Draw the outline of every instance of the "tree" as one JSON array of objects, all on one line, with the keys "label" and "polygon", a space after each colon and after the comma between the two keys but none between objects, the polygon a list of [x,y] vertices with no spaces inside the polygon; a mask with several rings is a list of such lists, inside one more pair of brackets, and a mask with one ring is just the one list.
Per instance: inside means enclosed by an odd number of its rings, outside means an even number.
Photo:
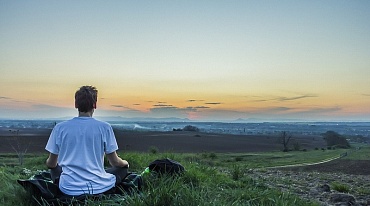
[{"label": "tree", "polygon": [[188,125],[184,127],[183,130],[184,131],[188,131],[199,132],[199,128],[196,127],[191,125]]},{"label": "tree", "polygon": [[323,135],[328,147],[333,147],[333,146],[341,148],[349,148],[350,146],[350,145],[346,138],[343,136],[333,131],[327,131],[327,132],[323,134]]},{"label": "tree", "polygon": [[291,141],[292,135],[285,131],[282,131],[280,134],[279,141],[280,139],[280,142],[283,146],[283,150],[284,152],[288,152],[289,151],[288,146],[290,139]]},{"label": "tree", "polygon": [[19,135],[19,130],[9,130],[13,135],[13,136],[10,143],[9,143],[12,148],[16,153],[18,157],[19,164],[22,165],[23,165],[24,161],[24,157],[27,152],[30,145],[30,141],[25,141],[28,140],[24,137],[25,138],[21,138]]}]

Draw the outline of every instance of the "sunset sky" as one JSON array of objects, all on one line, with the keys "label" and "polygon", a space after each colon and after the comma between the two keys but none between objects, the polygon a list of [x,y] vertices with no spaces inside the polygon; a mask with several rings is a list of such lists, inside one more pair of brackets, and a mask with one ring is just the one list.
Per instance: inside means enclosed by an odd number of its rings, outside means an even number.
[{"label": "sunset sky", "polygon": [[242,0],[174,1],[23,1],[0,0],[0,118],[25,119],[71,117],[78,114],[74,106],[74,93],[81,85],[95,85],[99,91],[98,107],[94,116],[150,117],[155,118],[173,117],[204,121],[230,121],[240,118],[245,119],[319,121],[370,121],[370,1],[362,0],[252,1]]}]

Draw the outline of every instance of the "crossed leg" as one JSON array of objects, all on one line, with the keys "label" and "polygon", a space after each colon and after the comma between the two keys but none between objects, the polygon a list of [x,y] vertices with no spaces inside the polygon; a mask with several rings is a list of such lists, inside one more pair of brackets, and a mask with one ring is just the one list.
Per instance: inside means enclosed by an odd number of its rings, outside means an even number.
[{"label": "crossed leg", "polygon": [[[107,168],[105,171],[108,173],[115,175],[116,179],[116,185],[118,184],[127,176],[128,172],[128,167],[110,167],[112,168]],[[62,168],[58,165],[54,168],[50,169],[51,176],[52,180],[54,183],[58,183],[60,176],[62,172]]]}]

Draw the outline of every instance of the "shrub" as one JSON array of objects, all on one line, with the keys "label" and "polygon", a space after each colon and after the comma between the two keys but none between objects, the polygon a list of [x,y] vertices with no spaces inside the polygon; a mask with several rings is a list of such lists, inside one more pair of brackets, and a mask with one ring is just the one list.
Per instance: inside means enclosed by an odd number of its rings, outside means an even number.
[{"label": "shrub", "polygon": [[204,158],[216,159],[217,157],[217,155],[216,154],[212,152],[212,153],[205,152],[201,154],[201,157]]},{"label": "shrub", "polygon": [[347,185],[336,182],[333,182],[332,184],[332,188],[337,191],[339,192],[348,193],[350,189],[351,188]]},{"label": "shrub", "polygon": [[204,152],[202,154],[201,152],[201,157],[204,158],[208,158],[208,153]]},{"label": "shrub", "polygon": [[299,143],[297,142],[296,141],[293,145],[295,151],[299,151],[301,147]]},{"label": "shrub", "polygon": [[210,153],[209,156],[211,159],[216,159],[217,157],[218,156],[214,153]]},{"label": "shrub", "polygon": [[360,187],[357,189],[360,194],[365,195],[370,195],[370,189],[365,186],[366,187]]},{"label": "shrub", "polygon": [[244,174],[243,170],[239,167],[241,166],[235,165],[232,167],[231,173],[233,181],[234,180],[239,180]]},{"label": "shrub", "polygon": [[243,158],[241,157],[235,157],[235,161],[238,162],[243,160]]},{"label": "shrub", "polygon": [[350,144],[349,143],[345,137],[333,131],[327,131],[327,132],[323,134],[323,135],[328,147],[336,145],[337,147],[342,148],[350,148]]},{"label": "shrub", "polygon": [[157,154],[158,152],[158,148],[154,146],[152,146],[149,148],[149,152],[152,154]]},{"label": "shrub", "polygon": [[196,127],[191,125],[188,125],[184,127],[183,130],[184,131],[192,131],[199,132],[199,128]]}]

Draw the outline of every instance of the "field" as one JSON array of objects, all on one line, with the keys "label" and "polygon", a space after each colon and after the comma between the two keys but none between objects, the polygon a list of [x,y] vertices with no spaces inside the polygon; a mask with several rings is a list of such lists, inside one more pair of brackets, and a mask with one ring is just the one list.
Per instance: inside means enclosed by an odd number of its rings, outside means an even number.
[{"label": "field", "polygon": [[[216,134],[189,132],[158,132],[144,131],[142,132],[115,130],[116,138],[121,151],[128,152],[126,151],[146,152],[155,147],[160,152],[174,152],[179,153],[184,152],[188,153],[207,152],[229,153],[230,152],[264,152],[282,150],[281,146],[276,136],[258,135],[240,135]],[[16,146],[19,142],[28,146],[28,152],[33,153],[45,153],[44,149],[50,133],[50,129],[20,129],[15,142],[15,134],[5,129],[0,130],[0,153],[9,153],[14,151],[11,145]],[[323,139],[319,136],[314,136],[310,137],[304,136],[295,136],[294,141],[299,142],[301,149],[310,149],[326,147]]]},{"label": "field", "polygon": [[[369,159],[370,149],[368,145],[357,145],[349,150],[326,150],[323,140],[318,137],[296,137],[295,141],[299,142],[301,146],[300,151],[281,152],[281,146],[277,141],[276,137],[266,136],[242,136],[179,132],[158,133],[154,132],[138,132],[116,131],[117,140],[120,146],[119,154],[130,162],[130,170],[139,173],[154,159],[169,158],[179,161],[186,169],[186,173],[182,176],[174,178],[170,177],[155,178],[150,175],[144,177],[145,186],[143,190],[143,196],[132,196],[117,200],[88,201],[85,205],[334,205],[331,195],[345,192],[355,197],[357,205],[366,205],[370,195],[370,191],[367,184],[370,165]],[[22,166],[19,165],[18,158],[10,146],[4,147],[4,143],[15,145],[14,137],[5,135],[2,137],[0,161],[0,205],[43,205],[44,203],[35,203],[15,181],[21,178],[27,178],[41,170],[47,170],[44,164],[47,154],[43,149],[47,139],[47,130],[33,135]],[[329,184],[331,188],[331,193],[312,192],[324,184]],[[349,154],[345,157],[321,164],[314,164],[322,161],[338,157],[345,153]],[[18,139],[18,143],[25,139]],[[19,138],[26,137],[20,134]]]}]

